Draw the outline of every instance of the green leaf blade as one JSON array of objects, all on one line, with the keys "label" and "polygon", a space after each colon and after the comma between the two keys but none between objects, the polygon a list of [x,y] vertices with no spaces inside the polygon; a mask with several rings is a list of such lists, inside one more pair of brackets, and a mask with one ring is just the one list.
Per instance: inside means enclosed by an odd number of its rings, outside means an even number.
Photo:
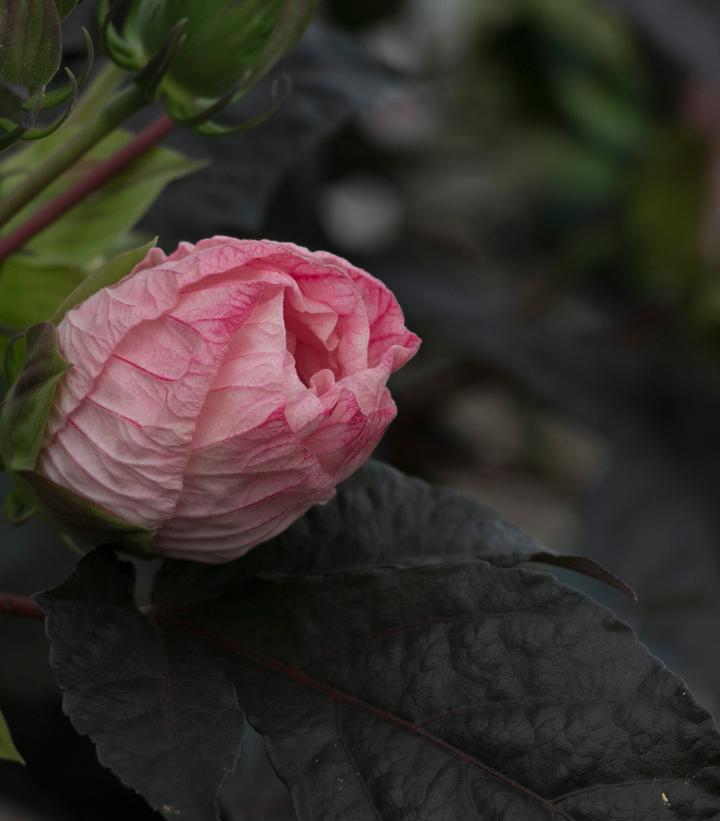
[{"label": "green leaf blade", "polygon": [[24,765],[25,761],[16,748],[11,736],[9,728],[1,711],[0,714],[0,759],[17,763]]},{"label": "green leaf blade", "polygon": [[[174,149],[155,147],[143,155],[26,244],[23,252],[36,263],[76,267],[90,272],[105,258],[114,256],[128,246],[130,232],[157,197],[172,182],[203,167],[204,163],[187,157]],[[93,150],[35,199],[31,207],[24,209],[6,226],[9,231],[21,224],[35,211],[89,173],[101,163],[129,143],[133,136],[129,131],[117,130],[108,136]],[[9,191],[30,170],[49,155],[59,144],[55,135],[18,152],[5,162],[4,169],[12,174],[0,182],[0,196]],[[62,139],[72,139],[72,118],[62,130]]]},{"label": "green leaf blade", "polygon": [[49,264],[41,264],[16,253],[7,259],[0,265],[0,324],[17,329],[21,331],[29,325],[49,319],[70,292],[74,290],[85,278],[85,272],[79,268],[65,265]]}]

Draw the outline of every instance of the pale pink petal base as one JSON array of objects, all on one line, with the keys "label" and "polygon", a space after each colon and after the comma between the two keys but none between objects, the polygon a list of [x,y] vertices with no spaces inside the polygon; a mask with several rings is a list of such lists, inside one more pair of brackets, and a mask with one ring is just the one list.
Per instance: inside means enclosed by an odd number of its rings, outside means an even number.
[{"label": "pale pink petal base", "polygon": [[228,561],[278,533],[311,506],[331,499],[335,485],[356,470],[368,457],[397,411],[386,385],[389,376],[416,353],[420,340],[405,328],[402,313],[392,293],[378,280],[329,253],[315,253],[287,244],[216,237],[193,246],[184,243],[169,257],[156,249],[126,278],[70,311],[57,329],[61,352],[73,366],[60,385],[38,465],[42,473],[130,522],[156,530],[154,545],[159,554],[208,562]]}]

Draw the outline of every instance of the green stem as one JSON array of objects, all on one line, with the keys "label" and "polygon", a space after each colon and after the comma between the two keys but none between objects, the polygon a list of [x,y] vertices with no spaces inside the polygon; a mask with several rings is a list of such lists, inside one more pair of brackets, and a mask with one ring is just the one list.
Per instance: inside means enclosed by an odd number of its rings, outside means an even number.
[{"label": "green stem", "polygon": [[84,91],[75,107],[71,117],[64,128],[72,128],[74,122],[81,122],[85,114],[101,107],[103,102],[110,97],[127,77],[127,72],[110,61],[99,70],[88,87]]},{"label": "green stem", "polygon": [[95,118],[77,132],[33,171],[0,202],[0,227],[11,219],[36,196],[98,143],[134,113],[148,103],[146,93],[138,85],[130,84],[114,96]]}]

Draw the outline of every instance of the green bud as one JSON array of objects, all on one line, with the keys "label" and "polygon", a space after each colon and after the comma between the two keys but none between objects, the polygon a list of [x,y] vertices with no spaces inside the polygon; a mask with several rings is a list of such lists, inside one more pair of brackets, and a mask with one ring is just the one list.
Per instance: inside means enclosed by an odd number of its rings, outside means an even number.
[{"label": "green bud", "polygon": [[185,20],[184,38],[160,87],[174,101],[189,106],[198,98],[219,98],[247,79],[258,80],[292,47],[303,32],[318,5],[318,0],[138,0],[139,4],[130,18],[125,33],[128,41],[140,46],[146,60],[159,50],[172,27]]},{"label": "green bud", "polygon": [[0,0],[0,85],[16,89],[17,96],[27,99],[42,91],[59,69],[62,53],[60,19],[55,0]]},{"label": "green bud", "polygon": [[[68,82],[62,87],[46,92],[46,86],[58,72],[62,54],[61,21],[75,8],[79,0],[0,0],[0,152],[20,139],[33,140],[49,136],[63,124],[72,110],[80,87],[91,70],[94,51],[90,36],[84,28],[88,64],[77,78],[69,68],[64,68]],[[35,126],[39,113],[62,104],[67,104],[64,112],[52,122]]]}]

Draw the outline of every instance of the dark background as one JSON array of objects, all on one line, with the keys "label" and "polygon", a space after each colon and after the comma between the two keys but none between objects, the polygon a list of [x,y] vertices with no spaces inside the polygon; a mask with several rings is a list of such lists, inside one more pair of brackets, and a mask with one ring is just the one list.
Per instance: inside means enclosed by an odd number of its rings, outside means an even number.
[{"label": "dark background", "polygon": [[[211,158],[209,169],[171,185],[139,227],[169,251],[179,242],[219,233],[267,237],[335,251],[385,280],[401,299],[409,327],[425,339],[420,355],[392,383],[400,413],[377,454],[406,471],[476,496],[555,550],[589,554],[626,579],[639,593],[638,605],[581,578],[567,579],[629,619],[648,646],[684,679],[707,709],[720,716],[720,432],[720,10],[713,0],[334,0],[282,68],[293,80],[293,92],[278,113],[253,133],[211,141],[184,131],[170,141],[190,154]],[[40,624],[4,617],[0,623],[0,702],[29,768],[0,764],[0,819],[139,819],[157,817],[96,764],[91,743],[77,737],[60,711]],[[28,594],[61,581],[74,559],[40,524],[18,530],[0,529],[0,574],[3,589]],[[246,762],[224,792],[223,815],[233,821],[293,818],[258,743],[249,744]],[[79,11],[65,24],[68,60],[80,55]],[[231,119],[262,106],[268,93],[261,88]]]}]

